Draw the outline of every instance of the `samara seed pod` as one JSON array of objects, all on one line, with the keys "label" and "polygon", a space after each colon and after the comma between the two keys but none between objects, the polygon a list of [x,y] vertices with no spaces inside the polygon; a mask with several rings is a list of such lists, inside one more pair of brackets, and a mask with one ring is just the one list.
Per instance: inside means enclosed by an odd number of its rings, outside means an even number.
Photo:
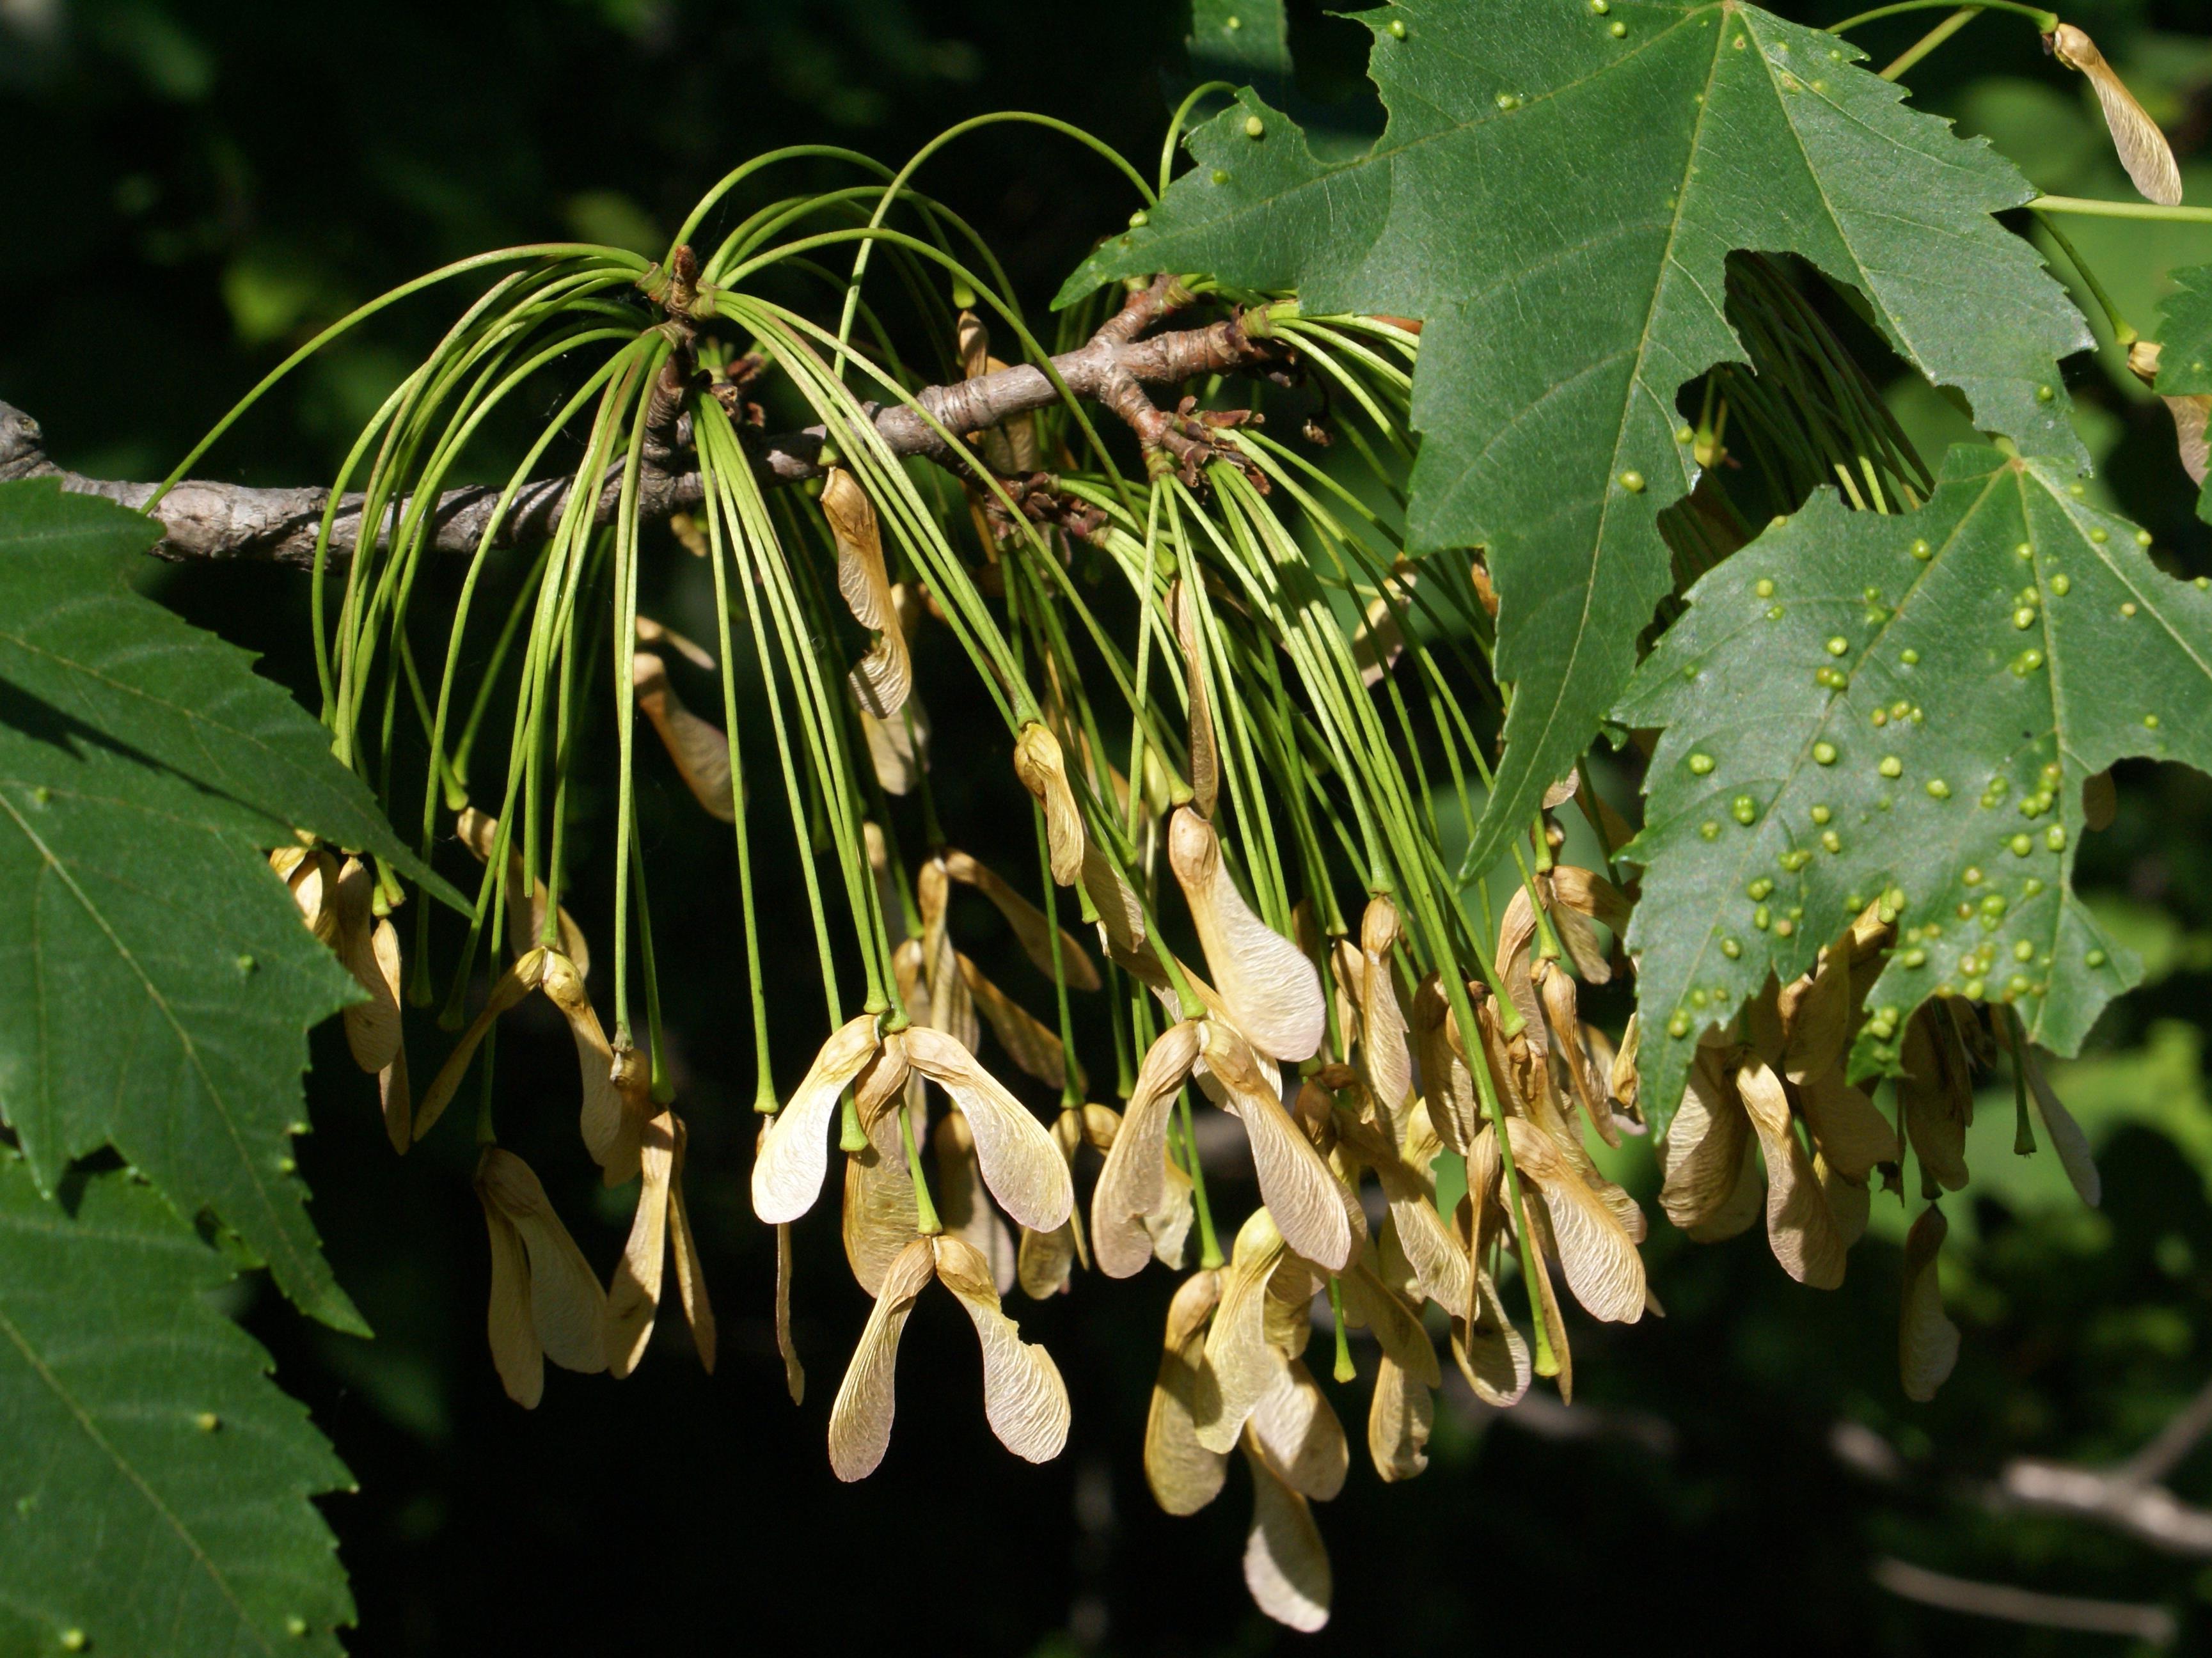
[{"label": "samara seed pod", "polygon": [[1159,1507],[1171,1515],[1199,1513],[1218,1496],[1226,1479],[1227,1455],[1200,1444],[1196,1436],[1196,1413],[1210,1394],[1211,1378],[1200,1376],[1205,1361],[1206,1327],[1220,1297],[1220,1272],[1202,1268],[1180,1284],[1169,1309],[1161,1358],[1148,1410],[1143,1457],[1147,1484]]},{"label": "samara seed pod", "polygon": [[[958,974],[974,1005],[1006,1054],[1022,1072],[1048,1085],[1058,1086],[1069,1078],[1060,1036],[1015,1001],[982,973],[969,957],[955,951]],[[1084,1073],[1079,1065],[1072,1078],[1078,1088],[1085,1086]]]},{"label": "samara seed pod", "polygon": [[1846,1178],[1863,1181],[1875,1167],[1898,1160],[1899,1146],[1893,1126],[1865,1093],[1844,1081],[1842,1066],[1838,1063],[1795,1090],[1794,1098],[1824,1157]]},{"label": "samara seed pod", "polygon": [[1357,1205],[1322,1156],[1283,1108],[1279,1085],[1261,1071],[1254,1051],[1237,1030],[1213,1019],[1203,1026],[1204,1077],[1222,1087],[1222,1103],[1240,1119],[1250,1145],[1262,1199],[1292,1248],[1306,1259],[1329,1271],[1340,1270],[1352,1255],[1356,1235],[1352,1218]]},{"label": "samara seed pod", "polygon": [[1937,1260],[1948,1224],[1941,1210],[1930,1206],[1915,1220],[1905,1246],[1899,1345],[1901,1388],[1909,1400],[1923,1403],[1932,1400],[1955,1365],[1960,1346],[1960,1333],[1943,1309]]},{"label": "samara seed pod", "polygon": [[2023,1044],[2020,1054],[2029,1090],[2046,1137],[2081,1202],[2092,1208],[2100,1206],[2101,1178],[2086,1135],[2052,1089],[2036,1055]]},{"label": "samara seed pod", "polygon": [[1937,1001],[1917,1009],[1907,1021],[1899,1057],[1905,1072],[1897,1084],[1908,1138],[1926,1175],[1947,1191],[1962,1190],[1970,1177],[1965,1157],[1967,1129],[1972,1121],[1973,1091],[1966,1051],[1948,1014]]},{"label": "samara seed pod", "polygon": [[1174,1024],[1155,1040],[1141,1061],[1133,1090],[1122,1112],[1120,1127],[1092,1193],[1091,1249],[1100,1271],[1110,1278],[1129,1278],[1142,1270],[1154,1252],[1144,1218],[1161,1207],[1166,1194],[1166,1133],[1174,1103],[1200,1054],[1200,1026],[1196,1021]]},{"label": "samara seed pod", "polygon": [[861,1288],[872,1296],[878,1294],[892,1259],[920,1232],[919,1208],[905,1153],[900,1123],[908,1072],[902,1032],[888,1035],[854,1084],[856,1110],[867,1143],[845,1157],[841,1229],[848,1264]]},{"label": "samara seed pod", "polygon": [[929,1138],[938,1179],[938,1208],[945,1235],[964,1241],[987,1264],[995,1291],[1002,1296],[1013,1286],[1018,1273],[1014,1238],[985,1193],[973,1138],[963,1114],[951,1111],[939,1119]]},{"label": "samara seed pod", "polygon": [[706,671],[714,671],[717,665],[712,653],[696,642],[646,615],[636,616],[635,629],[637,642],[656,652],[664,648],[673,651],[694,666]]},{"label": "samara seed pod", "polygon": [[1389,587],[1370,601],[1352,640],[1352,659],[1360,673],[1364,687],[1371,689],[1387,676],[1402,653],[1405,642],[1398,610],[1407,604],[1417,578],[1417,568],[1408,560],[1401,558],[1394,566]]},{"label": "samara seed pod", "polygon": [[1014,762],[1018,776],[1044,811],[1049,865],[1055,884],[1071,886],[1083,875],[1086,838],[1079,810],[1067,776],[1063,752],[1058,738],[1043,723],[1034,720],[1022,728],[1016,743]]},{"label": "samara seed pod", "polygon": [[875,1471],[888,1447],[895,1412],[895,1377],[897,1351],[903,1328],[917,1297],[935,1275],[935,1259],[930,1239],[918,1236],[902,1248],[887,1272],[843,1377],[830,1414],[828,1437],[830,1467],[839,1480],[855,1481]]},{"label": "samara seed pod", "polygon": [[1750,1058],[1735,1073],[1737,1093],[1763,1151],[1767,1176],[1767,1223],[1770,1244],[1776,1259],[1794,1279],[1814,1288],[1839,1288],[1844,1275],[1845,1246],[1812,1163],[1794,1127],[1785,1087],[1778,1075],[1762,1061]]},{"label": "samara seed pod", "polygon": [[1206,1363],[1214,1382],[1210,1410],[1201,1412],[1195,1428],[1200,1444],[1224,1454],[1234,1447],[1252,1413],[1283,1377],[1286,1366],[1283,1354],[1267,1339],[1267,1284],[1286,1256],[1285,1243],[1267,1208],[1255,1209],[1240,1229],[1221,1280],[1221,1297],[1206,1339]]},{"label": "samara seed pod", "polygon": [[726,737],[722,730],[690,711],[669,683],[664,661],[655,654],[641,652],[633,656],[633,681],[637,707],[646,714],[688,788],[707,812],[724,823],[733,822],[739,806],[735,794]]},{"label": "samara seed pod", "polygon": [[908,1057],[912,1068],[943,1090],[967,1119],[984,1182],[1006,1213],[1021,1224],[1042,1232],[1054,1230],[1068,1219],[1073,1206],[1073,1188],[1068,1166],[1057,1151],[1046,1128],[958,1043],[938,1030],[916,1026],[905,1032]]},{"label": "samara seed pod", "polygon": [[1645,1303],[1645,1274],[1636,1245],[1613,1212],[1583,1180],[1551,1133],[1534,1124],[1516,1118],[1505,1121],[1509,1143],[1522,1182],[1534,1187],[1545,1203],[1563,1272],[1576,1298],[1592,1316],[1607,1321],[1635,1322],[1642,1317]]},{"label": "samara seed pod", "polygon": [[1363,915],[1359,948],[1362,971],[1357,992],[1361,1066],[1367,1084],[1384,1120],[1386,1133],[1399,1133],[1413,1099],[1413,1071],[1407,1018],[1398,996],[1390,960],[1399,933],[1398,915],[1388,898],[1379,895],[1370,899]]},{"label": "samara seed pod", "polygon": [[767,1224],[780,1224],[800,1218],[815,1203],[827,1173],[829,1131],[841,1095],[873,1057],[878,1046],[877,1015],[865,1014],[848,1023],[830,1036],[785,1105],[771,1120],[757,1156],[750,1182],[756,1216]]},{"label": "samara seed pod", "polygon": [[521,1158],[495,1145],[483,1149],[474,1181],[485,1215],[493,1259],[487,1330],[495,1364],[508,1395],[526,1408],[534,1408],[542,1394],[544,1358],[580,1373],[595,1373],[606,1369],[607,1303],[596,1275],[554,1211],[537,1176]]},{"label": "samara seed pod", "polygon": [[[543,941],[547,892],[544,884],[536,884],[526,894],[522,857],[520,849],[509,843],[503,872],[505,928],[508,950],[518,957]],[[479,863],[488,863],[497,843],[500,821],[471,805],[460,811],[455,825],[457,836]],[[588,979],[591,961],[588,943],[564,906],[559,911],[556,920],[560,952],[568,958],[580,975]]]},{"label": "samara seed pod", "polygon": [[665,1110],[648,1121],[640,1141],[641,1180],[633,1225],[607,1297],[607,1346],[608,1370],[618,1379],[629,1376],[643,1356],[657,1318],[666,1249],[670,1201],[674,1170],[676,1133],[673,1114]]},{"label": "samara seed pod", "polygon": [[1260,1051],[1281,1063],[1302,1061],[1319,1049],[1325,1030],[1326,1013],[1318,972],[1294,943],[1267,927],[1241,896],[1224,864],[1218,838],[1209,823],[1187,807],[1175,813],[1169,833],[1170,863],[1184,895],[1215,986],[1239,1032]]},{"label": "samara seed pod", "polygon": [[[806,1376],[792,1335],[791,1298],[793,1262],[790,1225],[785,1223],[774,1227],[775,1243],[775,1271],[774,1321],[776,1346],[785,1370],[787,1394],[794,1406],[804,1402]],[[756,1153],[757,1161],[765,1147],[774,1118],[762,1118],[757,1137]]]},{"label": "samara seed pod", "polygon": [[1219,759],[1193,601],[1181,580],[1170,589],[1169,604],[1176,633],[1183,653],[1188,707],[1188,738],[1193,806],[1200,817],[1211,819],[1216,805],[1219,783]]},{"label": "samara seed pod", "polygon": [[[2179,456],[2192,483],[2202,487],[2212,465],[2212,439],[2208,439],[2208,421],[2212,419],[2212,395],[2160,392],[2174,423]],[[2146,385],[2156,387],[2163,349],[2158,342],[2138,340],[2128,349],[2129,368]]]},{"label": "samara seed pod", "polygon": [[2057,60],[2086,76],[2096,95],[2119,159],[2137,191],[2148,200],[2166,206],[2179,205],[2183,197],[2182,180],[2171,146],[2159,128],[2085,32],[2073,25],[2061,23],[2045,40]]},{"label": "samara seed pod", "polygon": [[833,466],[825,477],[819,503],[836,548],[838,587],[855,620],[876,635],[870,649],[851,671],[853,685],[863,708],[878,720],[889,720],[904,704],[911,683],[911,665],[905,634],[889,579],[878,516],[864,489],[849,471]]},{"label": "samara seed pod", "polygon": [[949,1035],[971,1051],[980,1043],[981,1026],[974,999],[949,932],[950,879],[944,859],[932,856],[917,872],[916,900],[921,925],[921,963],[928,1005],[927,1024]]},{"label": "samara seed pod", "polygon": [[[1001,877],[966,853],[948,847],[940,856],[944,872],[949,878],[971,886],[990,902],[1006,920],[1032,963],[1048,977],[1055,975],[1054,933],[1043,914]],[[1057,971],[1072,989],[1097,990],[1102,981],[1087,951],[1063,928],[1057,934]]]},{"label": "samara seed pod", "polygon": [[1314,1522],[1307,1498],[1291,1488],[1273,1468],[1255,1438],[1248,1434],[1241,1441],[1254,1482],[1254,1512],[1243,1559],[1245,1582],[1256,1606],[1269,1618],[1300,1632],[1314,1632],[1328,1625],[1333,1595],[1333,1577],[1326,1547]]},{"label": "samara seed pod", "polygon": [[680,1302],[702,1367],[710,1375],[714,1368],[718,1345],[717,1328],[704,1280],[702,1262],[697,1248],[684,1195],[684,1180],[688,1133],[681,1118],[672,1116],[675,1141],[669,1189],[669,1225]]},{"label": "samara seed pod", "polygon": [[342,1011],[342,1023],[351,1054],[361,1069],[374,1075],[391,1065],[402,1043],[399,942],[390,919],[375,917],[371,906],[376,878],[370,867],[356,858],[348,858],[330,885],[328,906],[336,919],[332,948],[369,999],[348,1005]]},{"label": "samara seed pod", "polygon": [[1285,1483],[1312,1501],[1329,1501],[1340,1492],[1349,1466],[1349,1446],[1344,1430],[1328,1399],[1302,1360],[1291,1360],[1279,1382],[1254,1411],[1248,1427]]},{"label": "samara seed pod", "polygon": [[829,1440],[832,1469],[842,1480],[858,1480],[875,1470],[887,1448],[893,1418],[895,1369],[900,1336],[915,1300],[933,1277],[951,1292],[969,1315],[982,1349],[986,1418],[1003,1444],[1029,1461],[1049,1461],[1064,1446],[1069,1419],[1068,1397],[1056,1367],[1042,1347],[1022,1342],[1014,1321],[1004,1315],[988,1264],[972,1248],[956,1237],[915,1238],[893,1262],[848,1370],[831,1413]]},{"label": "samara seed pod", "polygon": [[872,769],[886,794],[902,798],[914,791],[928,768],[931,727],[927,712],[918,694],[910,692],[898,713],[887,719],[879,719],[869,712],[856,693],[849,691],[860,716]]},{"label": "samara seed pod", "polygon": [[459,1088],[476,1050],[497,1018],[538,988],[550,952],[538,947],[518,957],[493,985],[483,1010],[465,1030],[416,1108],[413,1127],[414,1138],[418,1143],[436,1123]]}]

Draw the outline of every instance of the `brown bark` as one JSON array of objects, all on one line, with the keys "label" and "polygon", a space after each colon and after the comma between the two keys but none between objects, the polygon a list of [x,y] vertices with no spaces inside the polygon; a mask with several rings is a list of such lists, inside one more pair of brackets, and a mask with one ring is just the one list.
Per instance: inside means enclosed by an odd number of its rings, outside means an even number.
[{"label": "brown bark", "polygon": [[[234,559],[309,566],[329,493],[321,488],[261,488],[196,480],[183,481],[149,508],[157,484],[92,478],[64,469],[48,459],[36,421],[0,401],[0,481],[53,476],[64,488],[152,512],[166,531],[155,553],[170,559]],[[1195,422],[1158,409],[1142,389],[1251,367],[1279,355],[1264,341],[1249,337],[1237,317],[1202,327],[1146,335],[1190,297],[1164,276],[1132,297],[1085,346],[1052,359],[1053,367],[1075,396],[1102,404],[1129,423],[1147,447],[1164,447],[1186,464],[1206,442]],[[1025,364],[918,392],[915,403],[948,431],[968,434],[1058,401],[1059,392],[1042,367]],[[702,483],[681,446],[649,444],[641,481],[640,512],[654,521],[701,504]],[[440,553],[472,554],[494,517],[499,490],[479,484],[445,491],[431,510],[431,545]],[[750,440],[754,465],[764,486],[775,487],[817,476],[826,430],[817,426]],[[531,544],[550,532],[567,501],[573,479],[564,476],[532,480],[518,492],[496,537],[500,545]],[[917,410],[902,404],[872,409],[875,427],[894,453],[949,460],[951,449]],[[331,559],[343,564],[362,538],[362,496],[357,491],[342,497],[331,536]],[[603,483],[597,511],[603,523],[617,509],[618,473]],[[377,533],[380,542],[405,508],[404,501],[389,508]],[[656,386],[656,400],[672,398],[673,392]]]}]

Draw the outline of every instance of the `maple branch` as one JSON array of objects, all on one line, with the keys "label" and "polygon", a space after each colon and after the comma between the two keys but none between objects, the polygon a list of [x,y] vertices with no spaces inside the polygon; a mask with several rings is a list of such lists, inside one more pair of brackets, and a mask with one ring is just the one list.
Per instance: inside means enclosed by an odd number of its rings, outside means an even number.
[{"label": "maple branch", "polygon": [[[2028,1511],[2067,1516],[2100,1524],[2169,1554],[2212,1559],[2212,1509],[2185,1503],[2160,1482],[2212,1429],[2212,1384],[2209,1384],[2133,1457],[2110,1467],[2098,1468],[2032,1458],[2012,1458],[1992,1482],[1969,1485],[1960,1493],[1995,1511]],[[1831,1447],[1840,1460],[1872,1479],[1896,1485],[1905,1478],[1905,1465],[1884,1439],[1857,1424],[1839,1423],[1831,1435]]]},{"label": "maple branch", "polygon": [[1877,1560],[1871,1571],[1875,1582],[1891,1593],[1920,1604],[1970,1615],[2034,1626],[2131,1637],[2159,1649],[2171,1644],[2179,1631],[2174,1614],[2163,1606],[2064,1596],[1943,1575],[1893,1558]]},{"label": "maple branch", "polygon": [[[51,461],[37,421],[0,400],[0,482],[33,477],[58,477],[63,488],[150,512],[165,529],[155,554],[171,560],[220,559],[310,565],[329,492],[319,487],[263,488],[199,480],[182,481],[155,501],[155,483],[90,478]],[[1283,347],[1247,331],[1243,315],[1200,327],[1149,333],[1192,297],[1170,278],[1163,277],[1131,296],[1085,345],[1050,360],[1060,380],[1078,397],[1102,403],[1131,424],[1146,447],[1164,446],[1186,463],[1204,439],[1194,421],[1158,410],[1140,389],[1255,367],[1288,356]],[[931,422],[953,433],[972,433],[1059,402],[1061,392],[1043,368],[1025,363],[915,393],[915,405],[868,406],[877,430],[893,453],[953,462],[953,452]],[[641,473],[637,510],[654,521],[698,505],[704,497],[701,476],[679,443],[649,444]],[[445,490],[429,512],[428,545],[441,554],[472,555],[494,521],[501,490],[488,484]],[[817,424],[788,433],[747,436],[753,464],[764,488],[788,484],[819,474],[826,428]],[[523,484],[498,526],[495,545],[528,545],[552,532],[574,482],[563,475]],[[330,537],[330,561],[341,565],[362,541],[363,496],[356,491],[341,497]],[[597,509],[599,522],[610,521],[619,507],[620,468],[603,483]],[[405,497],[391,504],[376,536],[380,545],[408,507]]]}]

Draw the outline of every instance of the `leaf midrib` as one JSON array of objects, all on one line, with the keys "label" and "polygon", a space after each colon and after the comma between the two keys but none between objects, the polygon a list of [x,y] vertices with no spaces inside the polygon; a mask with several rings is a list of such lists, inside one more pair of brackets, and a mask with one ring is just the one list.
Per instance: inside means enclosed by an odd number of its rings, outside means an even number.
[{"label": "leaf midrib", "polygon": [[[1590,611],[1598,586],[1594,574],[1602,560],[1615,497],[1611,482],[1617,472],[1632,409],[1639,396],[1649,395],[1644,373],[1662,296],[1667,291],[1666,271],[1676,264],[1674,254],[1689,205],[1690,185],[1701,151],[1711,98],[1728,31],[1724,26],[1717,29],[1713,58],[1684,158],[1683,171],[1645,318],[1632,353],[1633,365],[1608,460],[1600,517],[1590,547],[1592,579],[1584,583],[1571,644],[1540,728],[1520,740],[1522,754],[1540,750],[1559,721],[1561,707],[1590,630]],[[1487,806],[1473,835],[1468,858],[1480,868],[1507,832],[1502,818]],[[1653,37],[1654,43],[1667,37],[1668,29]],[[1678,27],[1696,14],[1686,13]]]},{"label": "leaf midrib", "polygon": [[[227,1096],[209,1072],[195,1041],[173,1011],[151,977],[96,904],[76,881],[67,865],[40,837],[14,802],[0,792],[0,809],[39,854],[44,868],[51,871],[137,979],[149,1003],[157,1009],[182,1048],[192,1072],[201,1081],[215,1114],[222,1125],[268,1223],[266,1236],[255,1241],[287,1255],[291,1272],[278,1276],[305,1291],[318,1277],[311,1262],[303,1262],[291,1245],[283,1217],[247,1150]],[[40,1001],[43,1022],[44,951],[34,957],[40,968]],[[49,1067],[40,1066],[41,1085],[50,1089],[53,1081]]]}]

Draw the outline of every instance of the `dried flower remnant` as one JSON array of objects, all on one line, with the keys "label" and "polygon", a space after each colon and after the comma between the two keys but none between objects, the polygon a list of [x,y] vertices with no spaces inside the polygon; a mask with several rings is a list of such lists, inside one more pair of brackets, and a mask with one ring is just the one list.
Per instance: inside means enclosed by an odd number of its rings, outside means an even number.
[{"label": "dried flower remnant", "polygon": [[2095,93],[2122,165],[2140,193],[2152,202],[2168,206],[2180,203],[2183,195],[2182,181],[2172,149],[2160,129],[2086,33],[2075,26],[2061,23],[2045,39],[2046,47],[2060,63],[2083,74]]},{"label": "dried flower remnant", "polygon": [[607,1369],[607,1301],[595,1274],[553,1209],[536,1175],[521,1158],[497,1146],[487,1146],[481,1155],[474,1180],[489,1236],[492,1266],[487,1328],[495,1363],[508,1396],[526,1408],[534,1408],[542,1395],[544,1359],[585,1374]]},{"label": "dried flower remnant", "polygon": [[1044,1348],[1021,1341],[1015,1321],[1004,1315],[988,1261],[959,1238],[939,1236],[914,1239],[891,1263],[832,1408],[828,1439],[832,1468],[841,1480],[855,1481],[875,1471],[888,1447],[893,1418],[896,1357],[903,1327],[917,1297],[934,1278],[959,1300],[975,1329],[982,1350],[986,1418],[1003,1444],[1029,1461],[1041,1462],[1056,1456],[1065,1443],[1069,1421],[1068,1395],[1056,1367]]}]

